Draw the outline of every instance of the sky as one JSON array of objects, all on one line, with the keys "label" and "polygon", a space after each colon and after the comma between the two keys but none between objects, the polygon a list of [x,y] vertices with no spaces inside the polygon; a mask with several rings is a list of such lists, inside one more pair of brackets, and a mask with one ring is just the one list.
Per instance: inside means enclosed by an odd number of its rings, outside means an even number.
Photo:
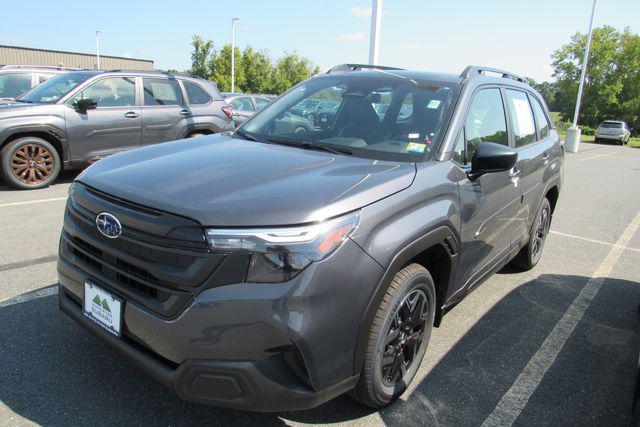
[{"label": "sky", "polygon": [[[230,21],[235,17],[240,19],[236,26],[236,43],[241,48],[247,45],[267,51],[273,60],[285,52],[298,52],[325,70],[340,63],[364,63],[368,61],[371,0],[221,0],[198,1],[135,0],[85,1],[55,0],[7,1],[3,4],[0,22],[0,44],[95,53],[95,31],[100,30],[101,53],[106,55],[129,56],[155,60],[156,68],[186,70],[190,65],[191,41],[194,34],[213,40],[217,47],[231,41]],[[379,64],[410,69],[459,73],[469,64],[499,67],[541,81],[552,79],[551,54],[577,32],[587,32],[592,0],[383,0]],[[640,32],[640,0],[598,0],[594,26],[610,25],[619,29],[630,27],[633,32]]]}]

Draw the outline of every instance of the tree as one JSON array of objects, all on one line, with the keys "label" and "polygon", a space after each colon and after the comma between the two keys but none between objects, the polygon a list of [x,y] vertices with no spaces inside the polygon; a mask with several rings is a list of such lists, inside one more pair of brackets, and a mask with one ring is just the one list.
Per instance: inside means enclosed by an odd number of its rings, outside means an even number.
[{"label": "tree", "polygon": [[319,73],[320,67],[313,67],[311,63],[307,58],[299,56],[297,53],[285,53],[285,55],[278,60],[275,66],[272,81],[272,90],[276,93],[280,93],[308,78]]},{"label": "tree", "polygon": [[[248,93],[270,93],[279,94],[320,71],[319,67],[314,67],[310,60],[295,53],[286,53],[273,65],[266,50],[256,50],[249,46],[241,52],[236,46],[235,51],[235,90]],[[198,35],[194,35],[192,44],[193,50],[191,54],[192,62],[190,73],[216,82],[221,91],[231,91],[231,44],[226,44],[218,51],[214,50],[213,41],[206,41]]]},{"label": "tree", "polygon": [[209,40],[205,41],[198,35],[194,35],[192,43],[193,49],[191,56],[192,64],[189,73],[206,79],[210,79],[210,64],[213,46],[213,41]]},{"label": "tree", "polygon": [[[580,124],[596,127],[602,120],[615,118],[624,120],[636,129],[640,123],[639,115],[640,77],[640,35],[632,34],[628,28],[621,33],[609,25],[594,29],[580,113]],[[564,45],[552,54],[556,90],[555,105],[566,121],[573,116],[587,36],[577,32],[572,38],[570,43]]]}]

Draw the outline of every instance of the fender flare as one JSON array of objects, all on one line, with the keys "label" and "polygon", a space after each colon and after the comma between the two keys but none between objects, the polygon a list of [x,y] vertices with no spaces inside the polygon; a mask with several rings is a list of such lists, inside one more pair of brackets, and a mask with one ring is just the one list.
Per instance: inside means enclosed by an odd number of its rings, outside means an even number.
[{"label": "fender flare", "polygon": [[[428,232],[404,247],[395,255],[374,290],[367,306],[365,313],[360,322],[357,335],[354,356],[354,373],[359,373],[363,364],[366,351],[370,327],[372,321],[383,297],[396,273],[412,259],[429,248],[439,245],[445,249],[451,261],[451,270],[449,274],[449,280],[444,291],[445,296],[453,280],[457,264],[457,254],[460,246],[458,236],[449,225],[441,225]],[[447,248],[445,241],[448,237],[453,244],[453,252]],[[436,314],[436,325],[439,320]],[[441,301],[442,305],[446,301]],[[436,307],[438,312],[440,307]]]},{"label": "fender flare", "polygon": [[69,157],[68,142],[66,136],[66,132],[58,127],[51,124],[26,124],[24,125],[20,125],[10,126],[4,129],[0,133],[0,147],[4,146],[8,139],[17,134],[36,132],[42,132],[46,133],[59,142],[62,150],[61,159],[65,162],[70,161]]}]

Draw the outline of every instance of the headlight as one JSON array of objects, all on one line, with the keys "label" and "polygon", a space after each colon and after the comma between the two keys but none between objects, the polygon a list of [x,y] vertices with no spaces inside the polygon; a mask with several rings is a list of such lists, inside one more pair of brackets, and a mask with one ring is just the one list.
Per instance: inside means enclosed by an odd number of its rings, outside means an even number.
[{"label": "headlight", "polygon": [[355,228],[359,219],[357,211],[343,216],[311,225],[273,228],[237,229],[207,229],[206,234],[212,251],[225,253],[236,252],[243,252],[252,255],[246,279],[247,282],[272,283],[284,282],[293,278],[313,261],[319,261],[327,257],[345,241]]}]

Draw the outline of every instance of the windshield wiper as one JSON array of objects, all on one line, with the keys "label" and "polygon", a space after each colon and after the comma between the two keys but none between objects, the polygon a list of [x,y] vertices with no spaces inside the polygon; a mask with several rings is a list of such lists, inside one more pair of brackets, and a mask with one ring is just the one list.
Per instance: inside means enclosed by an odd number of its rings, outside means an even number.
[{"label": "windshield wiper", "polygon": [[241,137],[250,141],[259,142],[256,138],[250,135],[246,132],[240,129],[236,129],[234,133],[240,135]]},{"label": "windshield wiper", "polygon": [[340,154],[353,155],[355,150],[347,147],[340,147],[332,145],[317,143],[309,141],[304,141],[285,139],[266,139],[267,142],[276,144],[280,144],[295,147],[306,149],[312,149],[329,152],[335,154]]}]

